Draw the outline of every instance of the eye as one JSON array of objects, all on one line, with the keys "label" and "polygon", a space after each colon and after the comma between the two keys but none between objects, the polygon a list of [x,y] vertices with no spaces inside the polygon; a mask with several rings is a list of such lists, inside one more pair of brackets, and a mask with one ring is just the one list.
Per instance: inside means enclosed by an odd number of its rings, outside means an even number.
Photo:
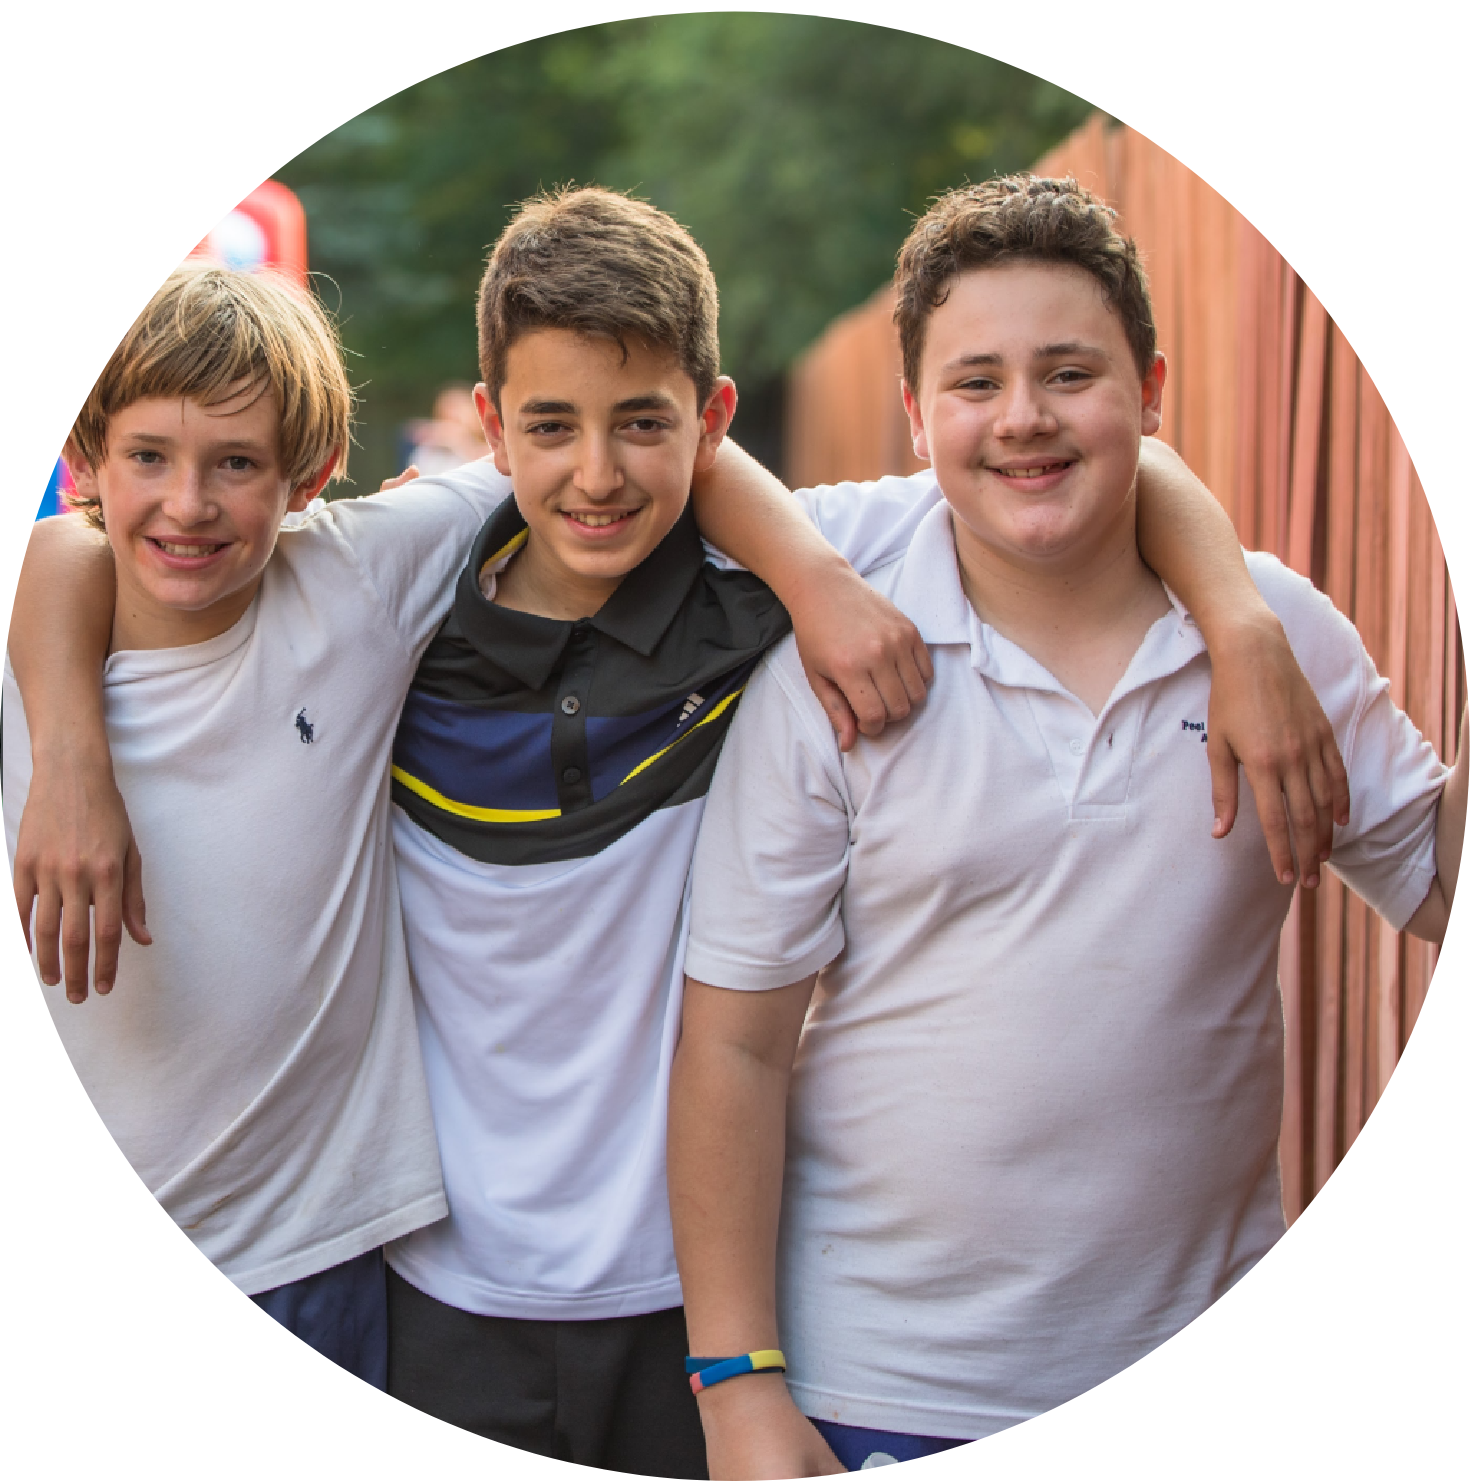
[{"label": "eye", "polygon": [[999,384],[990,377],[983,375],[972,375],[958,382],[956,389],[970,393],[985,394],[999,389]]},{"label": "eye", "polygon": [[640,416],[632,419],[624,424],[624,430],[646,436],[658,436],[665,432],[669,425],[667,421],[655,416]]},{"label": "eye", "polygon": [[163,457],[156,449],[148,448],[141,448],[134,450],[127,455],[129,459],[143,466],[149,466],[163,462]]},{"label": "eye", "polygon": [[1048,377],[1049,384],[1067,385],[1083,383],[1093,379],[1093,373],[1083,368],[1075,366],[1065,366],[1057,369]]},{"label": "eye", "polygon": [[566,424],[556,421],[543,421],[526,425],[524,430],[526,435],[538,438],[553,438],[567,431]]},{"label": "eye", "polygon": [[230,455],[222,461],[228,471],[235,472],[245,472],[252,471],[257,466],[254,460],[245,455]]}]

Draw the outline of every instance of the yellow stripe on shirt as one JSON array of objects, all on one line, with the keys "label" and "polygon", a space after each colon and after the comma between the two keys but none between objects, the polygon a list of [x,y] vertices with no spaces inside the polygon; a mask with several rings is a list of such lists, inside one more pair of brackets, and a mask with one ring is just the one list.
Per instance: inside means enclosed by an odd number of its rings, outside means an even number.
[{"label": "yellow stripe on shirt", "polygon": [[673,742],[637,765],[623,780],[622,785],[631,780],[644,770],[659,760],[683,740],[725,712],[739,697],[743,690],[743,686],[727,696],[706,716]]},{"label": "yellow stripe on shirt", "polygon": [[413,792],[442,811],[475,821],[497,823],[517,823],[549,820],[561,816],[561,809],[533,809],[521,810],[478,807],[449,799],[421,780],[412,776],[401,767],[393,765],[391,769],[392,777]]}]

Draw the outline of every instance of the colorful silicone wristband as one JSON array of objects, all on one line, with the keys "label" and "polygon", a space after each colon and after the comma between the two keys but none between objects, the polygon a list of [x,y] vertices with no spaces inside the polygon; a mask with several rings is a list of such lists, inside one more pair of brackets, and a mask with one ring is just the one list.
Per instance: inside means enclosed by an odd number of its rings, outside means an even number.
[{"label": "colorful silicone wristband", "polygon": [[780,1350],[770,1349],[757,1351],[730,1358],[687,1358],[685,1364],[692,1390],[696,1395],[704,1389],[728,1379],[753,1373],[782,1372],[786,1370],[785,1358]]}]

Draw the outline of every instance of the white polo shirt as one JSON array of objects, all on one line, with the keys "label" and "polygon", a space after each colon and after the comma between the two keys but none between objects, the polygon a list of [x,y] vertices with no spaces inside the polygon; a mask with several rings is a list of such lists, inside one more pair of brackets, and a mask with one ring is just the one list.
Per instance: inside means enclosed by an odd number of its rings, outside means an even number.
[{"label": "white polo shirt", "polygon": [[[1233,835],[1214,842],[1205,740],[1210,669],[1204,642],[1180,604],[1155,623],[1098,717],[1025,652],[978,621],[961,588],[948,507],[926,514],[904,557],[871,578],[919,625],[937,672],[924,708],[843,757],[787,643],[775,651],[749,685],[715,775],[695,861],[687,972],[726,989],[771,990],[823,968],[792,1073],[778,1284],[779,1314],[792,1391],[805,1414],[854,1425],[929,1435],[981,1437],[1061,1403],[1137,1359],[1213,1303],[1283,1232],[1277,1160],[1284,1048],[1276,955],[1292,889],[1276,884],[1247,789]],[[1352,780],[1351,823],[1336,834],[1333,868],[1397,926],[1413,915],[1432,881],[1435,807],[1446,769],[1394,705],[1352,627],[1317,590],[1267,556],[1248,562],[1331,719]]]}]

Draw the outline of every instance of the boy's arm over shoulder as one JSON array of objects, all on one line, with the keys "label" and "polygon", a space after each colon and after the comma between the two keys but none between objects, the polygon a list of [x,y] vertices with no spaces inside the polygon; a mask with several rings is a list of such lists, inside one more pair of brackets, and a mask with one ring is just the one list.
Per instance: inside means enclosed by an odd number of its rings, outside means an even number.
[{"label": "boy's arm over shoulder", "polygon": [[821,537],[800,503],[773,476],[728,439],[721,444],[712,466],[694,478],[693,505],[700,531],[711,544],[764,580],[790,612],[807,677],[846,751],[860,733],[873,736],[923,702],[932,673],[930,656],[913,624],[853,571],[846,560]]},{"label": "boy's arm over shoulder", "polygon": [[1226,837],[1236,823],[1239,765],[1248,778],[1277,879],[1314,886],[1321,861],[1330,855],[1333,825],[1347,820],[1347,777],[1331,726],[1294,657],[1281,627],[1250,578],[1233,524],[1215,499],[1171,447],[1148,437],[1142,441],[1137,481],[1137,538],[1142,557],[1186,606],[1201,629],[1213,664],[1207,752],[1212,778],[1216,838]]},{"label": "boy's arm over shoulder", "polygon": [[114,781],[103,710],[102,672],[110,641],[114,608],[114,563],[107,539],[80,516],[62,514],[33,525],[17,589],[9,638],[10,663],[25,709],[33,762],[27,803],[19,823],[12,865],[16,904],[43,981],[52,986],[65,978],[68,1000],[81,1003],[88,996],[89,945],[93,943],[93,983],[100,994],[112,988],[123,928],[141,944],[148,944],[139,856],[124,805]]},{"label": "boy's arm over shoulder", "polygon": [[450,605],[454,586],[476,534],[487,518],[512,492],[512,484],[488,459],[359,498],[341,499],[310,511],[302,522],[306,527],[322,521],[335,530],[410,650],[419,651],[432,637]]},{"label": "boy's arm over shoulder", "polygon": [[[1461,832],[1463,793],[1438,755],[1393,699],[1389,682],[1379,674],[1355,627],[1319,590],[1268,554],[1249,554],[1249,569],[1265,598],[1285,628],[1294,652],[1330,719],[1347,764],[1350,787],[1350,822],[1336,830],[1330,867],[1395,928],[1404,930],[1428,899],[1436,881],[1436,839],[1443,798],[1451,814],[1458,802]],[[1430,937],[1440,923],[1419,916],[1417,924]]]}]

